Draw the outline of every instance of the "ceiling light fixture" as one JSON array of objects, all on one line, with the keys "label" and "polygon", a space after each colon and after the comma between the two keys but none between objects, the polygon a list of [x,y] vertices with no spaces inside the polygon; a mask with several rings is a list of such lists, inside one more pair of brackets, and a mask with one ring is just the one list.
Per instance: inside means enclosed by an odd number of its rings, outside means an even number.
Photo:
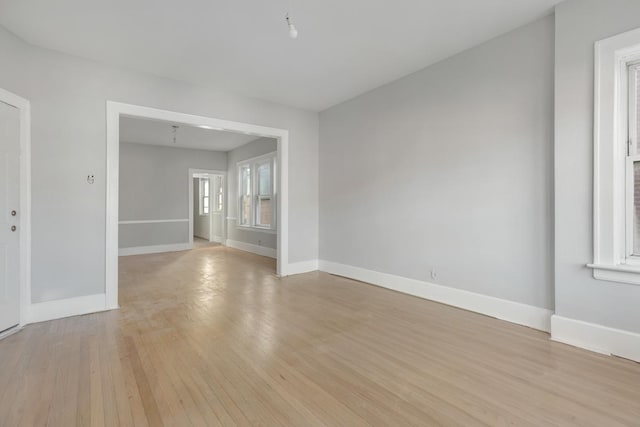
[{"label": "ceiling light fixture", "polygon": [[286,21],[289,29],[289,37],[292,39],[297,39],[298,35],[298,31],[287,13],[286,17]]},{"label": "ceiling light fixture", "polygon": [[177,125],[172,125],[173,131],[173,144],[176,144],[177,140],[176,142],[177,135],[177,131],[179,128],[179,126]]}]

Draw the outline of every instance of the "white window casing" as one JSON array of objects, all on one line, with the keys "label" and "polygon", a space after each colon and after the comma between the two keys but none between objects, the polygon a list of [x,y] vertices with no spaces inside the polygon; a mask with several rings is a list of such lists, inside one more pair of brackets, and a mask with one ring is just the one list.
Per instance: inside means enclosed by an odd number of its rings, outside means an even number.
[{"label": "white window casing", "polygon": [[[276,232],[277,199],[276,170],[276,152],[237,162],[238,182],[238,214],[237,227],[272,233]],[[268,181],[265,186],[263,180],[259,175],[260,168],[268,167]],[[260,211],[266,206],[270,208],[268,212]],[[269,224],[264,223],[264,218],[269,218]]]},{"label": "white window casing", "polygon": [[587,266],[593,269],[594,278],[604,280],[640,285],[640,256],[634,253],[634,162],[640,161],[637,139],[637,79],[629,77],[635,75],[635,66],[640,60],[640,29],[597,42],[595,46],[594,147],[594,261]]}]

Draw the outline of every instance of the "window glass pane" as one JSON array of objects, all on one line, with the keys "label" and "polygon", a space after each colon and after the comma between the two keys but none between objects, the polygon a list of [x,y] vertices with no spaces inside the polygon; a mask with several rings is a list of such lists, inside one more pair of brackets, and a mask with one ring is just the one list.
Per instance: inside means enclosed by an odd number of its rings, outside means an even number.
[{"label": "window glass pane", "polygon": [[243,225],[250,225],[251,219],[250,217],[251,213],[251,200],[250,196],[246,195],[241,197],[241,207],[240,205],[241,210],[240,223]]},{"label": "window glass pane", "polygon": [[251,195],[251,176],[250,167],[246,166],[241,168],[241,179],[242,183],[241,190],[241,194],[246,195]]},{"label": "window glass pane", "polygon": [[[205,215],[209,214],[209,207],[208,203],[209,191],[209,178],[199,178],[199,211],[201,215]],[[207,201],[205,205],[205,197]]]},{"label": "window glass pane", "polygon": [[269,161],[268,163],[264,163],[259,165],[257,169],[257,177],[258,181],[259,195],[271,195],[271,165]]},{"label": "window glass pane", "polygon": [[260,197],[258,200],[257,209],[257,213],[256,217],[257,221],[257,224],[261,226],[270,227],[272,222],[272,199],[269,197]]},{"label": "window glass pane", "polygon": [[633,164],[633,175],[634,180],[633,185],[633,249],[633,254],[637,256],[640,255],[640,161],[638,161]]},{"label": "window glass pane", "polygon": [[635,140],[636,148],[636,154],[640,154],[640,144],[638,143],[638,139],[640,135],[640,73],[638,68],[635,68],[632,74],[635,78],[636,83],[635,88],[634,100],[635,106],[635,117],[631,117],[632,125],[635,129],[635,134],[636,142]]}]

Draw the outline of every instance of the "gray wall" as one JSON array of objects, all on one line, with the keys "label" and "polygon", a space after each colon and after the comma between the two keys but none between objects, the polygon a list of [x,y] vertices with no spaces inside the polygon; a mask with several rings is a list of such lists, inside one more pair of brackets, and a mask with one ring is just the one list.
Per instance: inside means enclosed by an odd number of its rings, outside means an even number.
[{"label": "gray wall", "polygon": [[[189,218],[188,192],[190,168],[225,171],[227,167],[227,155],[223,152],[155,146],[139,144],[120,143],[119,202],[119,221],[127,221],[185,219]],[[188,223],[160,223],[156,224],[128,224],[119,226],[119,247],[123,248],[189,242],[189,234]]]},{"label": "gray wall", "polygon": [[238,214],[238,182],[237,163],[244,160],[273,152],[277,150],[277,140],[269,138],[261,138],[256,140],[228,152],[228,196],[227,194],[228,205],[227,217],[232,219],[227,219],[227,239],[243,242],[275,249],[277,248],[277,235],[275,234],[237,228]]},{"label": "gray wall", "polygon": [[[553,309],[552,224],[553,77],[554,19],[548,17],[321,113],[320,128],[320,255],[322,259],[449,286],[545,308]],[[429,277],[433,268],[438,279]]]},{"label": "gray wall", "polygon": [[556,63],[555,84],[556,88],[555,109],[556,132],[555,137],[555,263],[556,313],[561,316],[640,333],[640,286],[593,280],[592,271],[584,266],[593,261],[593,133],[594,43],[599,40],[640,27],[640,3],[636,0],[572,0],[558,5],[556,12]]},{"label": "gray wall", "polygon": [[[31,46],[17,39],[0,27],[0,50],[2,57],[0,72],[0,86],[30,100],[32,109],[32,302],[39,302],[102,293],[105,289],[105,169],[106,163],[105,104],[110,100],[205,116],[288,129],[290,137],[289,261],[294,262],[316,259],[318,244],[318,114],[232,95],[180,82],[106,66],[102,64]],[[95,174],[95,185],[87,184],[87,174]]]}]

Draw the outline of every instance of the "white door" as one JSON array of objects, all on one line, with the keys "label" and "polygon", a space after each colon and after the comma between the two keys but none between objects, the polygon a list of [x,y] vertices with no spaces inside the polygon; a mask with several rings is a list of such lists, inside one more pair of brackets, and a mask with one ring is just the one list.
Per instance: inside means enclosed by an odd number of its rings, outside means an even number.
[{"label": "white door", "polygon": [[212,195],[211,197],[213,209],[213,214],[211,218],[211,235],[210,240],[220,243],[223,243],[225,238],[224,235],[224,208],[223,204],[224,200],[223,187],[223,175],[210,175],[211,179],[213,183],[212,188]]},{"label": "white door", "polygon": [[20,264],[19,253],[20,249],[19,208],[20,180],[19,176],[20,134],[20,121],[19,110],[0,101],[0,332],[18,325],[20,316],[19,305],[19,274]]}]

